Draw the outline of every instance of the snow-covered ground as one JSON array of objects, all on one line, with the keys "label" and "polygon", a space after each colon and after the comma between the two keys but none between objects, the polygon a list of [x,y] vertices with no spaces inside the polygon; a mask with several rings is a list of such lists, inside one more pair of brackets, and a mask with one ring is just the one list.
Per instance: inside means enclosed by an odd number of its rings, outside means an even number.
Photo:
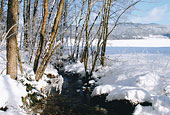
[{"label": "snow-covered ground", "polygon": [[[108,56],[105,67],[98,66],[92,77],[93,77],[97,86],[92,92],[92,96],[107,94],[106,101],[118,100],[125,99],[130,101],[133,103],[138,104],[135,109],[134,115],[170,115],[170,54],[151,54],[137,53],[129,54],[123,53],[121,54],[106,55]],[[152,45],[152,47],[170,47],[170,39],[146,39],[144,40],[121,40],[113,41],[116,43],[111,46],[129,46],[146,47]],[[78,63],[69,65],[65,67],[66,71],[74,71],[79,73],[84,74],[83,64],[79,62]],[[152,104],[152,106],[143,106],[137,103],[141,103],[144,102],[148,102]],[[89,62],[89,69],[91,65]],[[89,81],[92,83],[94,81]]]},{"label": "snow-covered ground", "polygon": [[[136,39],[120,40],[108,40],[107,43],[107,47],[170,47],[170,39],[168,37],[160,35],[151,35],[147,37],[141,37],[145,39]],[[70,46],[74,45],[74,39],[68,40],[69,42],[68,46],[69,45]],[[98,41],[99,40],[95,39],[92,44],[93,46],[97,46],[96,45]],[[81,42],[80,45],[82,44]]]},{"label": "snow-covered ground", "polygon": [[113,62],[109,61],[107,62],[107,66],[97,70],[100,70],[98,72],[94,73],[93,77],[97,79],[97,77],[102,77],[95,83],[98,85],[94,90],[92,94],[92,96],[104,94],[108,94],[106,98],[107,101],[117,100],[124,99],[131,101],[133,103],[148,102],[152,103],[152,107],[144,107],[140,105],[137,106],[135,112],[136,115],[140,114],[149,113],[153,114],[157,113],[162,114],[169,114],[170,112],[170,76],[169,78],[170,72],[170,57],[168,56],[163,55],[159,54],[159,55],[146,54],[130,55],[127,54],[120,57],[117,56],[119,55],[112,55]]},{"label": "snow-covered ground", "polygon": [[[138,103],[146,101],[152,103],[152,106],[143,106],[139,104],[136,107],[134,113],[136,115],[144,115],[148,114],[155,115],[170,115],[170,54],[160,54],[162,53],[154,54],[150,54],[136,53],[130,54],[122,53],[120,54],[107,55],[106,65],[105,67],[97,66],[96,71],[93,75],[94,80],[97,87],[93,90],[92,95],[93,96],[104,94],[107,94],[106,101],[111,101],[117,99],[125,99],[137,104]],[[5,46],[0,46],[0,92],[1,90],[0,97],[0,109],[8,107],[7,111],[0,111],[0,114],[9,115],[27,114],[19,107],[22,106],[22,97],[24,97],[29,93],[26,92],[26,88],[21,81],[24,80],[24,84],[31,82],[27,80],[19,73],[19,81],[14,80],[10,79],[10,77],[6,75],[6,55]],[[142,47],[170,47],[170,39],[159,39],[151,38],[153,39],[131,40],[117,40],[107,41],[110,46]],[[78,62],[79,63],[69,65],[64,68],[68,71],[73,71],[84,74],[84,67],[82,63]],[[31,79],[35,79],[35,76],[32,70],[32,65],[25,63],[23,64],[24,70],[24,76],[28,76]],[[47,85],[45,81],[41,80],[38,84],[36,81],[30,83],[36,87],[36,89],[31,92],[39,92],[42,87]],[[54,70],[52,66],[49,66],[46,71],[46,73],[52,73],[56,75],[58,72]],[[28,60],[28,55],[22,52],[23,55],[21,59]],[[90,83],[94,83],[94,81],[90,81]]]},{"label": "snow-covered ground", "polygon": [[[38,83],[35,79],[35,75],[32,69],[32,64],[24,63],[23,64],[24,76],[23,74],[22,76],[18,65],[18,73],[17,80],[15,80],[11,79],[9,75],[6,75],[6,49],[5,45],[1,45],[0,48],[0,115],[22,115],[33,114],[32,110],[26,107],[29,106],[31,101],[29,102],[30,99],[26,97],[29,93],[29,95],[36,93],[42,96],[38,97],[37,95],[37,98],[38,100],[48,96],[47,95],[50,87],[56,87],[53,85],[55,85],[59,86],[56,84],[51,84],[54,86],[50,86],[47,82],[49,80],[58,80],[58,78],[48,79],[44,74],[44,76]],[[46,74],[50,73],[56,76],[58,75],[58,71],[51,65],[49,65],[46,70],[45,72]],[[22,61],[25,62],[29,60],[28,55],[27,53],[21,52]],[[24,102],[23,99],[27,100],[26,101],[27,106],[22,102]],[[41,91],[42,88],[45,88],[44,92]],[[26,87],[29,85],[34,88],[32,88]],[[57,86],[56,90],[59,90]],[[58,76],[61,77],[62,79],[62,76]]]}]

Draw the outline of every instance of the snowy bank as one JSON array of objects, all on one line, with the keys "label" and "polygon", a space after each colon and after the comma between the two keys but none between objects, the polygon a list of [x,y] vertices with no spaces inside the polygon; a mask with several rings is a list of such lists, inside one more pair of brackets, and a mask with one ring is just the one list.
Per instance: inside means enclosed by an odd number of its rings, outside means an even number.
[{"label": "snowy bank", "polygon": [[[19,67],[18,68],[18,73],[17,80],[15,80],[11,79],[9,75],[6,75],[6,49],[4,45],[0,46],[0,92],[1,90],[0,97],[0,114],[3,115],[24,115],[38,113],[43,112],[38,110],[42,108],[37,108],[37,110],[32,110],[33,109],[37,107],[32,107],[34,106],[36,102],[40,102],[44,100],[50,93],[51,89],[51,87],[55,87],[57,92],[58,90],[60,94],[62,89],[63,80],[62,76],[58,74],[58,72],[52,65],[48,65],[46,71],[45,70],[46,75],[45,76],[44,74],[42,79],[38,82],[35,79],[35,75],[32,68],[32,63],[30,64],[26,63],[29,59],[29,54],[25,53],[27,52],[22,52],[21,58],[24,63],[23,64],[24,75],[21,75],[21,73]],[[55,78],[48,78],[47,75],[51,74],[55,76]],[[42,107],[42,104],[38,104],[41,105]]]},{"label": "snowy bank", "polygon": [[[106,66],[104,67],[98,66],[92,76],[95,81],[98,81],[94,83],[98,86],[92,91],[92,96],[102,95],[103,94],[107,95],[106,97],[106,101],[121,100],[129,100],[131,103],[138,104],[135,109],[134,113],[135,115],[139,115],[149,113],[153,115],[155,115],[155,113],[160,114],[166,114],[168,115],[170,112],[170,76],[169,78],[170,72],[170,65],[169,61],[170,59],[169,55],[159,54],[120,54],[109,55],[110,60],[106,60]],[[68,71],[72,71],[79,72],[83,75],[83,66],[84,65],[79,62],[78,63],[69,65],[64,68]],[[153,106],[143,106],[139,104],[144,102],[149,102]]]},{"label": "snowy bank", "polygon": [[26,88],[23,84],[20,83],[15,80],[11,79],[10,76],[6,75],[0,75],[0,87],[1,95],[0,93],[1,97],[0,100],[1,104],[0,102],[0,107],[5,107],[3,108],[8,107],[7,112],[0,111],[0,114],[5,114],[5,113],[9,115],[10,114],[25,114],[23,113],[27,114],[21,109],[20,110],[20,106],[22,106],[23,105],[22,100],[21,96],[22,97],[25,97],[27,95]]}]

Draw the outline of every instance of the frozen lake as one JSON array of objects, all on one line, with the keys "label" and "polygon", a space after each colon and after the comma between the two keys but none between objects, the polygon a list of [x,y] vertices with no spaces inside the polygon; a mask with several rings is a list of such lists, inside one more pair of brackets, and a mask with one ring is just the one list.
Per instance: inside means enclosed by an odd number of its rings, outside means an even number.
[{"label": "frozen lake", "polygon": [[148,54],[146,53],[153,54],[170,54],[170,47],[107,47],[106,52],[106,54],[110,54],[108,55],[113,54],[129,54],[140,53],[144,53]]}]

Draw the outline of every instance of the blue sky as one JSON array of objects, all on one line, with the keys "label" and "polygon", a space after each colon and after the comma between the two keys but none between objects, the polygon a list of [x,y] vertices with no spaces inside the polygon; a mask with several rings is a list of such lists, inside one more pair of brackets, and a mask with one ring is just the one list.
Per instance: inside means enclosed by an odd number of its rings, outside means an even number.
[{"label": "blue sky", "polygon": [[[136,6],[136,10],[134,10],[132,14],[129,18],[130,21],[136,23],[155,23],[167,25],[170,25],[170,0],[145,0],[145,1],[145,2],[142,2],[138,3]],[[148,1],[150,2],[146,2],[147,1]]]}]

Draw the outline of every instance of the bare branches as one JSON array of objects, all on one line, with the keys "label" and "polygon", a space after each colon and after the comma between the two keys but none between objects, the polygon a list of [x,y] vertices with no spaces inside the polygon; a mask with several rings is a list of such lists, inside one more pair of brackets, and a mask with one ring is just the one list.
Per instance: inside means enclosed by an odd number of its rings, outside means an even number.
[{"label": "bare branches", "polygon": [[122,15],[129,9],[134,6],[142,0],[139,0],[135,2],[122,11],[122,13],[120,13],[120,14],[117,18],[114,25],[108,34],[108,36],[109,36],[118,24],[118,22]]},{"label": "bare branches", "polygon": [[[0,42],[1,46],[5,40],[9,38],[13,35],[17,33],[18,32],[15,32],[10,35],[8,35],[13,28],[18,25],[17,23],[13,25],[7,32],[3,33],[1,37],[2,39]],[[8,37],[7,38],[7,36],[8,36]]]}]

